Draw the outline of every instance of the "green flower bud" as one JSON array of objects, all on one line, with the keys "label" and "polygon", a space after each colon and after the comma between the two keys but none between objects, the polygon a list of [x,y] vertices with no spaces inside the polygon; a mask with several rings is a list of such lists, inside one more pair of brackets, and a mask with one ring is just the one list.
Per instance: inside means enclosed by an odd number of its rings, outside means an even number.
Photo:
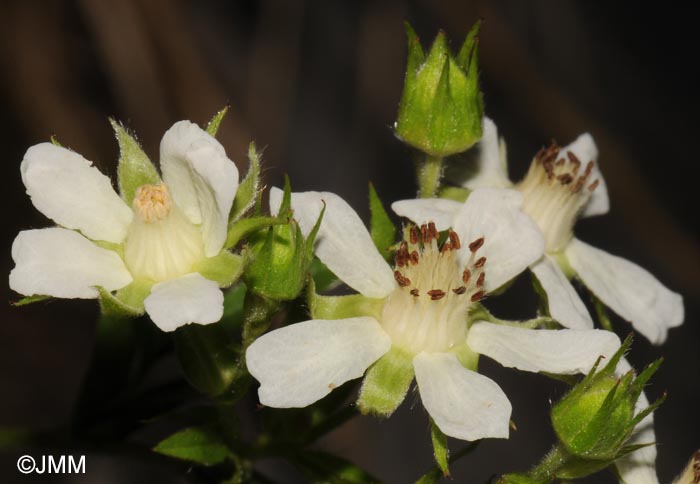
[{"label": "green flower bud", "polygon": [[481,22],[477,22],[469,32],[456,58],[450,52],[444,32],[439,32],[427,56],[425,54],[417,36],[411,26],[406,24],[408,43],[408,56],[404,87],[395,129],[397,137],[431,156],[442,157],[465,151],[480,139],[482,135],[483,102],[479,88],[477,67],[478,59],[478,33]]},{"label": "green flower bud", "polygon": [[552,408],[551,417],[553,426],[560,441],[571,455],[589,460],[612,461],[628,452],[624,445],[639,422],[662,403],[663,397],[646,409],[635,415],[635,406],[645,384],[662,363],[660,359],[651,364],[638,376],[632,370],[620,377],[615,374],[615,370],[624,353],[632,343],[629,336],[621,347],[602,370],[596,372],[598,365],[560,401]]},{"label": "green flower bud", "polygon": [[296,299],[306,284],[310,264],[313,257],[313,244],[323,216],[323,211],[310,234],[305,239],[297,222],[292,219],[291,200],[291,189],[287,178],[282,203],[279,210],[278,218],[286,215],[288,222],[284,224],[271,226],[266,230],[250,238],[251,246],[252,260],[245,274],[245,280],[250,291],[267,299],[276,301]]}]

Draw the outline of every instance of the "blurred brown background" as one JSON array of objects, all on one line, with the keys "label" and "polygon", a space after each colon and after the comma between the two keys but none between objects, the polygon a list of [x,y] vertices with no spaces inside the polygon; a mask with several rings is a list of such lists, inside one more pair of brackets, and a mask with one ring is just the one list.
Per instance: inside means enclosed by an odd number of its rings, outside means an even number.
[{"label": "blurred brown background", "polygon": [[[669,398],[656,417],[659,448],[658,468],[662,482],[668,482],[700,444],[697,406],[700,399],[699,272],[696,155],[699,99],[692,69],[699,45],[693,13],[668,7],[644,8],[638,2],[474,1],[247,1],[123,0],[117,1],[5,0],[0,3],[0,117],[3,181],[2,274],[11,271],[10,245],[17,231],[50,223],[32,207],[19,178],[19,164],[27,147],[55,135],[61,142],[94,161],[104,172],[114,174],[117,149],[107,118],[108,114],[130,125],[155,161],[161,134],[176,120],[189,119],[203,124],[227,102],[232,106],[218,137],[244,172],[246,145],[252,139],[265,148],[266,183],[277,186],[288,172],[295,190],[317,189],[338,192],[366,217],[367,180],[372,180],[386,202],[414,195],[412,153],[395,140],[391,131],[402,84],[405,50],[403,20],[409,20],[427,44],[441,27],[457,45],[476,18],[485,18],[481,36],[481,68],[486,110],[507,140],[512,174],[521,175],[535,151],[553,137],[563,144],[589,130],[598,142],[602,169],[611,191],[611,214],[579,223],[576,231],[585,241],[640,263],[686,299],[686,323],[659,349],[637,337],[630,360],[640,366],[661,355],[667,359],[648,390],[653,398],[668,388]],[[67,417],[86,367],[92,345],[97,306],[94,302],[60,301],[21,309],[0,304],[0,426],[49,428]],[[512,372],[485,362],[484,369],[500,383],[513,402],[517,429],[510,441],[488,441],[453,469],[458,482],[482,483],[493,473],[522,469],[533,463],[553,442],[545,420],[549,398],[562,394],[543,377]],[[387,423],[365,418],[344,427],[324,444],[392,483],[410,482],[431,465],[428,430],[421,406],[408,401]],[[107,452],[89,456],[87,476],[51,478],[50,482],[186,482],[187,474],[142,457],[116,456]],[[0,458],[1,482],[28,482],[15,469],[16,454]],[[294,471],[270,463],[269,472],[279,482],[297,482]],[[621,336],[631,329],[625,322],[615,320]],[[7,301],[18,299],[3,282]],[[524,304],[515,296],[512,308]]]}]

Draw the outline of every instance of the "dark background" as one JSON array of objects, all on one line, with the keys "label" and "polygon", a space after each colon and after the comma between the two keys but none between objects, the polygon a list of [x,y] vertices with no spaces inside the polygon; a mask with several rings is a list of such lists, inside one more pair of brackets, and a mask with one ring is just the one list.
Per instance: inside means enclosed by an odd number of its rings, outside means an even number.
[{"label": "dark background", "polygon": [[[648,8],[637,2],[475,1],[213,1],[121,0],[43,1],[4,0],[0,5],[0,127],[4,203],[0,260],[3,275],[11,270],[10,244],[19,230],[50,224],[32,206],[20,181],[19,164],[26,148],[55,134],[60,141],[95,162],[103,172],[115,174],[117,147],[106,115],[128,123],[155,161],[161,134],[178,119],[189,119],[203,124],[227,102],[232,106],[218,137],[244,173],[246,145],[252,139],[265,148],[265,179],[269,185],[281,185],[283,172],[290,175],[294,190],[331,190],[343,196],[366,218],[367,181],[372,179],[385,202],[415,195],[413,154],[394,138],[391,130],[402,85],[405,56],[404,20],[409,20],[427,44],[442,27],[457,47],[476,18],[484,18],[481,37],[481,76],[487,114],[495,120],[507,142],[511,171],[518,179],[538,148],[553,138],[565,144],[584,131],[592,132],[600,149],[600,162],[611,193],[612,210],[607,216],[580,222],[576,233],[587,242],[640,263],[686,299],[686,322],[660,348],[638,337],[629,359],[639,367],[662,355],[667,359],[647,390],[652,399],[668,389],[668,400],[656,415],[660,481],[668,483],[700,444],[698,417],[700,397],[700,332],[697,176],[698,103],[696,67],[698,45],[695,12],[669,7]],[[0,427],[49,428],[66,419],[85,371],[93,343],[97,303],[86,301],[58,301],[22,309],[0,304]],[[484,371],[499,382],[513,402],[517,430],[509,441],[488,440],[452,469],[457,482],[480,483],[493,474],[527,468],[553,443],[546,421],[548,400],[560,396],[563,389],[541,376],[515,372],[484,361]],[[323,447],[350,458],[389,483],[411,482],[432,464],[425,411],[409,397],[396,416],[384,422],[368,418],[356,419],[324,441]],[[182,467],[172,469],[164,460],[99,451],[88,456],[88,474],[80,478],[50,478],[51,482],[185,482],[188,475]],[[0,481],[27,482],[15,469],[16,452],[0,457]],[[522,316],[528,282],[522,280],[516,293],[500,314]],[[299,479],[292,470],[271,461],[265,471],[283,483]],[[616,318],[617,333],[624,336],[631,326]],[[8,303],[18,298],[2,282]],[[605,475],[588,482],[605,482]]]}]

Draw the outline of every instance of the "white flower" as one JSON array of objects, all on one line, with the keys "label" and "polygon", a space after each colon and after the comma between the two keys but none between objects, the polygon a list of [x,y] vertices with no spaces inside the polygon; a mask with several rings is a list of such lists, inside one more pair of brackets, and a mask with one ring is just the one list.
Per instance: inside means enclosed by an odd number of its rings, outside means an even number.
[{"label": "white flower", "polygon": [[[523,210],[538,224],[545,238],[545,255],[529,267],[547,294],[550,315],[563,325],[572,328],[593,328],[593,323],[589,314],[565,273],[573,271],[595,296],[622,317],[633,324],[634,328],[655,344],[664,343],[669,328],[679,326],[684,320],[684,308],[681,296],[665,287],[650,273],[632,262],[588,245],[573,235],[573,227],[578,218],[605,214],[609,209],[609,201],[605,182],[596,164],[597,148],[591,136],[585,133],[562,150],[553,146],[538,153],[524,179],[515,185],[507,178],[503,148],[499,149],[496,127],[490,119],[484,118],[483,138],[478,147],[477,174],[462,184],[471,189],[482,187],[514,187],[524,194]],[[448,218],[460,206],[450,201],[426,199],[397,202],[392,206],[397,213],[416,220],[437,212]]]},{"label": "white flower", "polygon": [[154,323],[166,332],[188,323],[208,324],[219,320],[223,312],[223,296],[218,283],[203,276],[212,262],[224,264],[235,256],[222,249],[226,238],[229,212],[238,186],[238,170],[232,161],[228,159],[221,144],[194,123],[180,120],[164,134],[160,147],[160,162],[163,180],[137,187],[130,207],[113,189],[109,179],[81,155],[50,143],[38,144],[28,149],[21,164],[22,179],[35,207],[59,226],[20,232],[13,243],[12,256],[16,266],[10,273],[10,287],[23,295],[43,295],[64,298],[98,298],[100,288],[110,291],[145,288],[143,305]]},{"label": "white flower", "polygon": [[[264,334],[247,349],[246,358],[249,371],[260,382],[259,395],[261,403],[275,407],[304,407],[318,400],[343,383],[360,376],[376,361],[378,365],[396,351],[407,355],[400,379],[408,377],[393,406],[379,413],[388,414],[402,401],[415,374],[422,402],[437,426],[447,435],[466,440],[507,437],[511,410],[510,402],[496,383],[475,371],[477,353],[486,355],[509,367],[536,372],[541,371],[569,374],[588,371],[600,354],[612,355],[619,346],[619,339],[610,332],[591,330],[534,330],[467,319],[470,309],[489,292],[511,279],[542,255],[544,240],[533,222],[519,210],[523,197],[513,190],[486,189],[474,191],[455,217],[441,228],[455,227],[449,234],[449,241],[438,248],[436,227],[433,223],[412,229],[397,251],[395,268],[390,267],[379,253],[355,210],[333,193],[308,192],[292,194],[292,209],[303,231],[309,232],[325,203],[326,210],[317,238],[316,254],[341,280],[361,294],[354,296],[358,308],[365,305],[379,308],[374,316],[308,320]],[[281,191],[271,190],[272,212],[280,205]],[[361,393],[367,389],[369,373]]]}]

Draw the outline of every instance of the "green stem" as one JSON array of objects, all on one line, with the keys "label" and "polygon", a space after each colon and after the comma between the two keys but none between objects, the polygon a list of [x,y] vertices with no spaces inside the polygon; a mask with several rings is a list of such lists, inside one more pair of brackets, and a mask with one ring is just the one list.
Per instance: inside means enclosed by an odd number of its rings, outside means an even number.
[{"label": "green stem", "polygon": [[425,161],[423,162],[418,171],[419,193],[419,198],[430,198],[435,196],[438,190],[443,172],[443,158],[438,156],[426,155]]}]

